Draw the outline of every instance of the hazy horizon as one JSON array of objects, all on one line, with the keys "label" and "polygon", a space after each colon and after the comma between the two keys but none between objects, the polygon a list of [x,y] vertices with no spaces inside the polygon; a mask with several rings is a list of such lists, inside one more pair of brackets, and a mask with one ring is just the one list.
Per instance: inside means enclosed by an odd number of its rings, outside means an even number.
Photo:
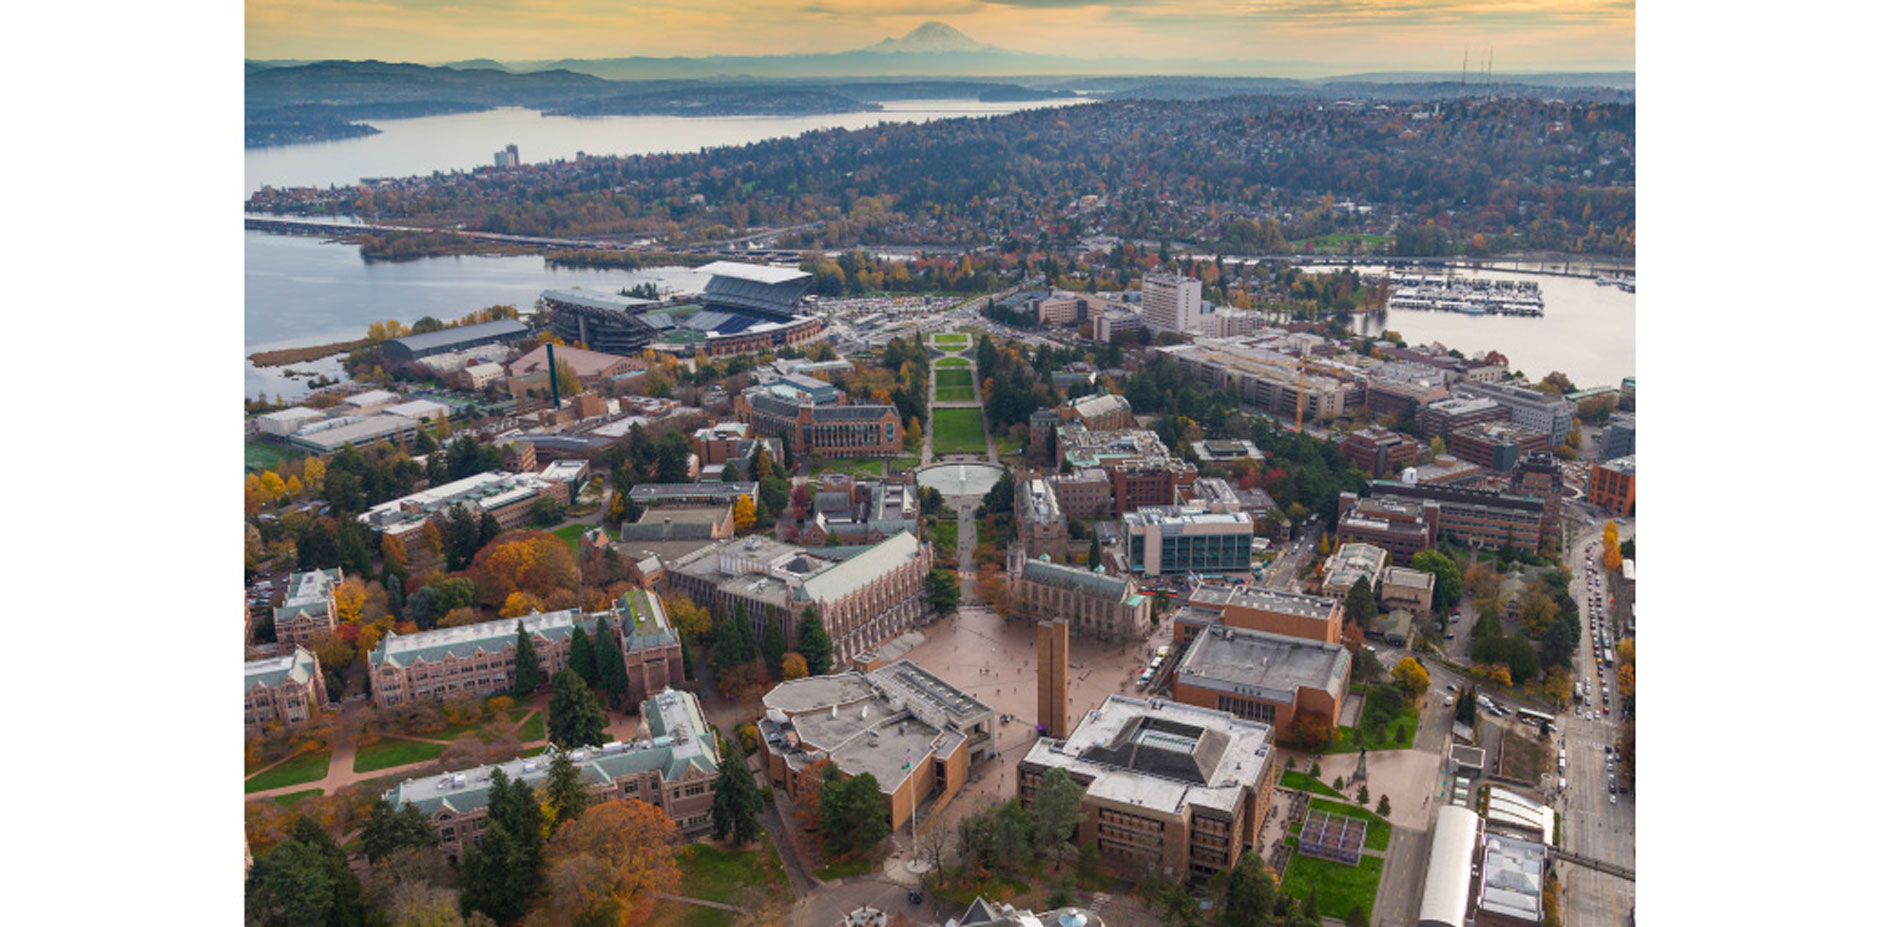
[{"label": "hazy horizon", "polygon": [[1474,72],[1489,51],[1493,72],[1634,71],[1634,5],[1616,0],[1519,0],[1502,5],[1463,0],[1227,0],[1139,2],[1135,0],[768,0],[741,8],[710,3],[585,0],[249,0],[246,11],[245,57],[253,59],[339,59],[437,63],[484,58],[507,61],[633,57],[688,58],[848,52],[904,35],[925,22],[942,21],[976,41],[1014,52],[1100,59],[1261,61],[1263,74],[1280,64],[1333,73],[1459,70],[1467,53]]}]

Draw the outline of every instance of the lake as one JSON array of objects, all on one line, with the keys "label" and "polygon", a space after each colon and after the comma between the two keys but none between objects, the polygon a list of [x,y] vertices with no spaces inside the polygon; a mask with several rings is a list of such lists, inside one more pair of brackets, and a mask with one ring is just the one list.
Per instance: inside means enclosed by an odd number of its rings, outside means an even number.
[{"label": "lake", "polygon": [[[1383,328],[1399,332],[1408,344],[1421,345],[1436,341],[1473,358],[1493,349],[1509,357],[1512,367],[1535,380],[1554,370],[1564,372],[1577,387],[1618,386],[1624,377],[1635,375],[1635,311],[1637,296],[1612,286],[1597,286],[1593,279],[1488,271],[1476,272],[1460,271],[1459,277],[1537,281],[1542,291],[1546,313],[1543,317],[1473,316],[1441,311],[1389,310],[1383,315]],[[1370,316],[1359,321],[1359,331],[1377,330],[1380,319]],[[1360,268],[1361,274],[1376,270]]]},{"label": "lake", "polygon": [[885,101],[883,111],[789,116],[729,116],[723,117],[623,116],[595,117],[543,116],[536,110],[511,108],[421,118],[363,121],[381,130],[381,134],[351,139],[245,150],[246,194],[268,185],[275,187],[353,185],[368,177],[404,177],[492,165],[494,152],[516,143],[523,164],[575,157],[579,151],[601,156],[689,152],[712,146],[738,145],[825,128],[864,128],[884,122],[906,123],[957,117],[997,115],[1032,108],[1087,103],[1085,99],[989,103],[972,100]]}]

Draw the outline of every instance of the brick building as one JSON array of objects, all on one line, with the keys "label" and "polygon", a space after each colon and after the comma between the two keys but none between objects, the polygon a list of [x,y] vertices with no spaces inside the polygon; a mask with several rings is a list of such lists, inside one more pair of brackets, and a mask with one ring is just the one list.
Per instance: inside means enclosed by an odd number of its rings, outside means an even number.
[{"label": "brick building", "polygon": [[255,735],[271,724],[287,727],[309,721],[328,705],[329,698],[321,667],[315,655],[298,645],[290,655],[245,663],[245,704],[244,711],[246,735]]},{"label": "brick building", "polygon": [[1544,432],[1508,422],[1489,422],[1462,426],[1452,431],[1447,440],[1447,449],[1453,456],[1493,471],[1504,473],[1511,472],[1523,456],[1549,448],[1548,436]]},{"label": "brick building", "polygon": [[1411,555],[1436,546],[1439,511],[1437,503],[1430,501],[1413,501],[1385,498],[1361,498],[1355,493],[1342,493],[1340,497],[1336,536],[1340,544],[1362,543],[1385,549],[1398,559],[1409,562]]},{"label": "brick building", "polygon": [[1037,478],[1018,482],[1015,517],[1017,533],[1030,560],[1045,556],[1062,563],[1068,559],[1068,540],[1067,519],[1052,488],[1045,480]]},{"label": "brick building", "polygon": [[1273,726],[1275,739],[1291,739],[1299,719],[1310,716],[1329,727],[1336,726],[1347,692],[1350,656],[1341,644],[1220,624],[1198,634],[1188,644],[1174,677],[1173,696],[1179,702],[1233,713],[1237,717]]},{"label": "brick building", "polygon": [[273,611],[273,619],[277,643],[287,647],[308,647],[317,635],[334,631],[339,623],[334,596],[335,588],[343,582],[343,575],[340,567],[294,574],[290,577],[284,603]]},{"label": "brick building", "polygon": [[[705,720],[698,701],[692,693],[664,689],[640,705],[648,737],[569,751],[592,801],[640,800],[661,808],[684,835],[693,836],[710,831],[713,784],[718,778],[718,738]],[[405,780],[382,797],[390,806],[415,805],[433,826],[439,847],[448,853],[452,864],[459,861],[486,828],[491,775],[498,769],[512,780],[522,780],[537,788],[545,780],[552,760],[546,751],[540,754],[503,763]]]},{"label": "brick building", "polygon": [[780,438],[788,454],[799,455],[821,454],[830,457],[891,457],[903,451],[903,425],[893,405],[822,405],[782,385],[768,388],[752,387],[734,399],[734,416],[761,434]]},{"label": "brick building", "polygon": [[768,780],[797,798],[800,772],[819,759],[828,760],[847,776],[872,774],[887,802],[888,823],[894,832],[915,817],[925,821],[955,798],[969,777],[971,768],[995,755],[995,717],[990,707],[905,659],[872,670],[803,678],[780,683],[763,697],[765,716],[758,722]]},{"label": "brick building", "polygon": [[1077,469],[1046,478],[1062,511],[1069,516],[1089,520],[1107,518],[1114,510],[1113,486],[1106,470],[1098,467]]},{"label": "brick building", "polygon": [[1351,432],[1340,446],[1340,454],[1374,478],[1383,478],[1415,463],[1420,457],[1421,449],[1414,439],[1382,427],[1374,426]]},{"label": "brick building", "polygon": [[391,632],[383,637],[368,659],[374,704],[380,708],[424,700],[445,701],[459,698],[484,697],[513,686],[518,623],[527,630],[543,669],[566,665],[572,630],[577,622],[591,633],[596,618],[571,609],[404,635]]},{"label": "brick building", "polygon": [[1384,549],[1362,542],[1342,542],[1326,562],[1321,590],[1323,597],[1344,601],[1357,581],[1363,577],[1376,597],[1389,554]]},{"label": "brick building", "polygon": [[1446,399],[1428,404],[1419,411],[1417,419],[1421,431],[1426,437],[1447,438],[1455,430],[1471,425],[1492,422],[1505,422],[1510,420],[1510,411],[1492,399],[1465,396]]},{"label": "brick building", "polygon": [[1047,772],[1059,768],[1083,788],[1082,817],[1072,843],[1098,851],[1104,868],[1125,879],[1138,879],[1151,872],[1178,881],[1208,877],[1234,867],[1243,852],[1255,848],[1273,790],[1274,762],[1271,727],[1224,712],[1172,701],[1111,695],[1098,708],[1088,711],[1067,739],[1039,738],[1017,767],[1018,799],[1026,805],[1032,803]]},{"label": "brick building", "polygon": [[1632,455],[1595,464],[1592,468],[1588,488],[1587,500],[1589,504],[1600,507],[1619,517],[1627,517],[1633,513],[1635,502],[1635,457]]}]

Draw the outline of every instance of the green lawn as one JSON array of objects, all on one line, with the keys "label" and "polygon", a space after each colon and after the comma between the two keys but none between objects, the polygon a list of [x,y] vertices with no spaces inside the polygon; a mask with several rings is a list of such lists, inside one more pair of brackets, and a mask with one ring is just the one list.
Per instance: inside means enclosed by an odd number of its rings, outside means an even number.
[{"label": "green lawn", "polygon": [[864,477],[882,477],[885,458],[877,457],[867,457],[865,458],[832,458],[825,461],[819,472],[841,473]]},{"label": "green lawn", "polygon": [[434,759],[446,750],[448,744],[395,739],[386,739],[366,745],[359,745],[353,767],[355,772],[362,773],[406,765]]},{"label": "green lawn", "polygon": [[913,456],[901,456],[890,459],[890,473],[897,474],[916,468],[921,463],[921,458]]},{"label": "green lawn", "polygon": [[680,849],[677,856],[682,878],[679,895],[730,904],[748,888],[771,888],[786,885],[786,879],[775,849],[768,841],[760,848],[749,850],[724,850],[702,844],[690,844]]},{"label": "green lawn", "polygon": [[246,442],[244,446],[244,461],[246,470],[262,470],[275,468],[279,463],[299,459],[302,455],[284,448],[257,442]]},{"label": "green lawn", "polygon": [[572,552],[577,554],[581,537],[591,526],[580,524],[575,524],[562,527],[550,532],[565,541]]},{"label": "green lawn", "polygon": [[934,333],[932,341],[933,345],[940,348],[954,349],[966,347],[970,344],[968,334],[954,333]]},{"label": "green lawn", "polygon": [[271,800],[286,808],[293,808],[305,798],[322,795],[322,789],[310,789],[274,796]]},{"label": "green lawn", "polygon": [[941,402],[974,401],[976,397],[972,371],[965,369],[940,369],[935,373],[936,381],[936,399]]},{"label": "green lawn", "polygon": [[969,408],[933,409],[933,450],[940,455],[959,453],[983,455],[987,453],[987,444],[981,409]]},{"label": "green lawn", "polygon": [[[463,724],[450,726],[439,732],[417,735],[432,740],[450,742],[466,734],[478,731],[492,719],[483,719]],[[531,711],[527,708],[516,708],[510,714],[511,722],[517,723]]]},{"label": "green lawn", "polygon": [[546,738],[546,719],[543,713],[536,711],[529,719],[517,729],[517,737],[521,742],[532,743]]},{"label": "green lawn", "polygon": [[1345,247],[1349,242],[1357,240],[1363,243],[1367,250],[1375,250],[1393,241],[1393,236],[1369,234],[1335,234],[1314,237],[1295,241],[1290,243],[1295,250],[1304,250],[1309,244],[1316,250]]},{"label": "green lawn", "polygon": [[1370,917],[1382,871],[1383,859],[1364,855],[1357,866],[1351,867],[1331,861],[1296,853],[1290,859],[1280,890],[1282,894],[1302,901],[1317,889],[1319,913],[1324,917],[1344,919],[1355,906]]},{"label": "green lawn", "polygon": [[939,369],[956,368],[962,368],[967,369],[973,366],[972,362],[967,358],[952,356],[938,359],[935,363],[935,367]]},{"label": "green lawn", "polygon": [[[1419,724],[1419,710],[1415,707],[1408,707],[1394,722],[1390,722],[1373,737],[1368,738],[1366,745],[1368,751],[1399,749],[1408,749],[1416,737]],[[1329,754],[1353,752],[1359,749],[1353,738],[1354,728],[1342,726],[1335,728],[1334,739],[1325,752]],[[1405,740],[1401,741],[1395,738],[1399,728],[1405,729]]]},{"label": "green lawn", "polygon": [[1351,804],[1314,799],[1309,802],[1309,810],[1318,811],[1349,817],[1359,818],[1368,822],[1368,827],[1365,846],[1369,849],[1384,851],[1390,842],[1391,824],[1378,816],[1374,811]]},{"label": "green lawn", "polygon": [[1289,788],[1321,794],[1344,799],[1346,797],[1318,779],[1306,773],[1295,770],[1288,769],[1283,774],[1280,780],[1280,784]]},{"label": "green lawn", "polygon": [[246,793],[289,786],[322,779],[327,773],[332,751],[326,750],[300,755],[253,776],[245,782]]}]

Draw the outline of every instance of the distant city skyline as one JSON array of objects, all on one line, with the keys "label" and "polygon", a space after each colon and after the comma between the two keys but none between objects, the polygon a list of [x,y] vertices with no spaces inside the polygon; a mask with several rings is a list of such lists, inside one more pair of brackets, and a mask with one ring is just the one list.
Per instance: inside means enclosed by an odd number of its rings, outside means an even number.
[{"label": "distant city skyline", "polygon": [[249,0],[246,9],[245,57],[260,59],[365,59],[433,63],[479,58],[507,60],[831,53],[857,50],[934,20],[946,23],[977,41],[1012,51],[1077,57],[1261,61],[1265,73],[1277,62],[1322,66],[1329,73],[1383,70],[1457,71],[1468,49],[1474,71],[1489,50],[1495,72],[1566,70],[1634,70],[1635,8],[1629,0],[1045,0],[766,0],[742,4],[630,0]]}]

